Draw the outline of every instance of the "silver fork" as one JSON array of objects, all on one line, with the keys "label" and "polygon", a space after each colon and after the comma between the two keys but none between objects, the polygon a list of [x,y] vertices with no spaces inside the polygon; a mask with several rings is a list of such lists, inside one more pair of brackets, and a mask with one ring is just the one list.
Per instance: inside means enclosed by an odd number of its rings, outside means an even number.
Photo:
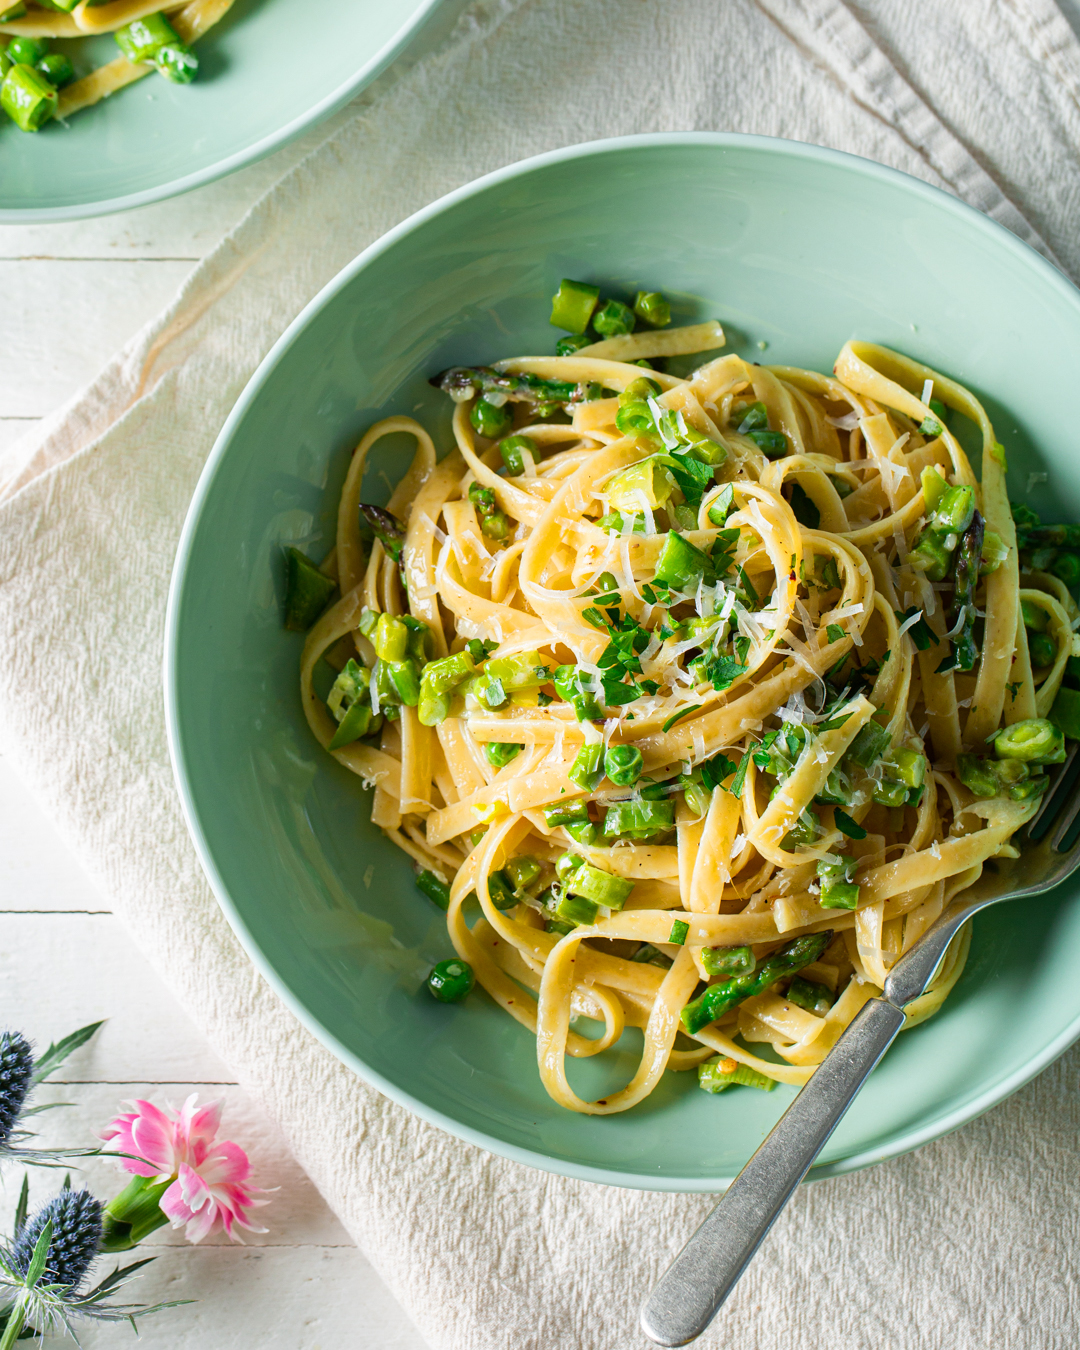
[{"label": "silver fork", "polygon": [[998,902],[1041,894],[1068,878],[1080,865],[1080,836],[1068,851],[1061,851],[1080,810],[1080,793],[1071,791],[1073,766],[1080,745],[1074,744],[1031,821],[1012,840],[1020,849],[1019,858],[988,861],[979,880],[959,897],[890,971],[881,997],[866,1003],[713,1210],[665,1272],[641,1310],[641,1328],[653,1341],[667,1348],[689,1344],[707,1328],[743,1274],[749,1262],[865,1082],[903,1026],[905,1006],[924,993],[956,932],[976,913]]}]

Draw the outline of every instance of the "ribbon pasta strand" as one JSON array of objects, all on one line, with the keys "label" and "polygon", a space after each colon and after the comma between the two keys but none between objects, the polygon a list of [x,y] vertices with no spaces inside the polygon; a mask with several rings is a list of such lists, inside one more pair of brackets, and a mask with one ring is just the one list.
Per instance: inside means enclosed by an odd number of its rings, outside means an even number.
[{"label": "ribbon pasta strand", "polygon": [[[719,324],[605,339],[565,357],[523,357],[440,377],[456,400],[449,446],[405,416],[370,427],[354,455],[341,493],[335,563],[342,594],[307,634],[300,694],[314,736],[376,791],[375,817],[394,842],[449,889],[448,938],[496,1004],[535,1035],[540,1079],[566,1109],[603,1116],[632,1108],[652,1092],[666,1069],[689,1071],[716,1053],[774,1081],[802,1084],[904,953],[1038,807],[1040,764],[996,756],[986,739],[1050,711],[1071,649],[1076,603],[1054,577],[1020,573],[999,448],[984,409],[964,387],[904,356],[867,343],[847,343],[830,375],[715,356],[684,377],[642,369],[642,358],[716,350],[725,341]],[[416,455],[389,505],[402,524],[399,554],[382,534],[370,547],[358,527],[368,449],[394,431],[412,436]],[[372,715],[367,736],[340,746],[325,689],[349,653],[363,665]],[[572,1083],[569,1060],[603,1054],[631,1027],[638,1037],[637,1066],[622,1088],[591,1101]],[[907,1013],[912,1025],[935,1013],[962,973],[971,938],[962,932],[930,989]],[[1059,655],[1036,681],[1018,632],[1022,603],[1035,608]],[[410,699],[396,623],[426,644]],[[970,420],[984,445],[978,477],[946,420]]]}]

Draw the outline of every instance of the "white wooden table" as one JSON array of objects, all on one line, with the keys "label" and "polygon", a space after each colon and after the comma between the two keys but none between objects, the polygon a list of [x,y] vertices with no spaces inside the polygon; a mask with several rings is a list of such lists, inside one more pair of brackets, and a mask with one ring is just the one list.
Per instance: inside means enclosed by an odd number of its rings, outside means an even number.
[{"label": "white wooden table", "polygon": [[[100,1017],[110,1019],[91,1045],[77,1052],[40,1098],[76,1104],[35,1118],[44,1139],[57,1145],[89,1142],[128,1097],[181,1101],[191,1092],[225,1100],[225,1133],[250,1151],[260,1184],[280,1188],[261,1218],[269,1231],[235,1247],[219,1234],[196,1248],[165,1227],[144,1244],[160,1257],[130,1290],[139,1302],[188,1298],[198,1302],[145,1320],[138,1343],[127,1325],[104,1324],[79,1334],[87,1350],[137,1344],[152,1350],[425,1350],[426,1344],[302,1172],[274,1125],[241,1090],[137,950],[53,826],[47,804],[34,802],[0,753],[0,1003],[3,1025],[21,1030],[40,1046]],[[166,305],[193,267],[324,130],[242,173],[174,201],[109,218],[66,225],[0,227],[0,292],[4,297],[4,336],[0,375],[0,452],[75,393],[129,337]],[[108,1198],[125,1184],[114,1165],[93,1161],[82,1173],[97,1195]],[[8,1233],[22,1172],[7,1168],[0,1193],[0,1233]],[[31,1201],[45,1199],[59,1189],[60,1174],[38,1170],[31,1173]]]}]

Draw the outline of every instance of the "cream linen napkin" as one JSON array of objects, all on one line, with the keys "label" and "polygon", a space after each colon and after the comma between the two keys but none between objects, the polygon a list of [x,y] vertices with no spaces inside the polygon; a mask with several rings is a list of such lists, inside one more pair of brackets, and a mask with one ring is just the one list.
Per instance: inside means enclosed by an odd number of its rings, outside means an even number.
[{"label": "cream linen napkin", "polygon": [[[1080,48],[1052,0],[969,0],[962,5],[875,0],[491,0],[468,9],[439,48],[383,84],[344,126],[266,196],[188,282],[175,303],[11,459],[0,530],[0,737],[160,972],[227,1062],[278,1118],[303,1164],[435,1350],[620,1350],[645,1344],[635,1322],[642,1294],[707,1211],[710,1199],[613,1190],[545,1175],[488,1155],[419,1122],[350,1075],[296,1023],[250,966],[216,907],[184,831],[166,752],[160,683],[163,613],[174,548],[196,478],[222,421],[262,356],[299,308],[357,252],[414,210],[481,173],[552,147],[624,133],[674,129],[730,129],[792,137],[865,154],[957,193],[1080,273],[1076,207],[1080,178]],[[964,1350],[1000,1343],[1040,1350],[1076,1346],[1080,1191],[1074,1150],[1080,1123],[1074,1051],[1021,1093],[951,1137],[871,1171],[803,1189],[702,1346]]]}]

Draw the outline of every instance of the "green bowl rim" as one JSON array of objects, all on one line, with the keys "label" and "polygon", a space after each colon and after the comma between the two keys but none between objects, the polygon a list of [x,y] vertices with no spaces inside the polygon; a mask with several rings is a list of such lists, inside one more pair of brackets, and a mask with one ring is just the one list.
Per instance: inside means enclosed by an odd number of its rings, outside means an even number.
[{"label": "green bowl rim", "polygon": [[[1043,276],[1080,313],[1080,292],[1058,269],[1004,227],[953,196],[907,174],[856,155],[785,139],[737,133],[680,132],[643,134],[593,141],[537,155],[499,169],[443,196],[398,224],[358,255],[305,306],[262,360],[225,422],[196,485],[177,550],[167,605],[164,656],[165,713],[170,756],[186,822],[205,874],[228,921],[258,970],[303,1026],[363,1080],[428,1123],[485,1150],[523,1164],[576,1179],[633,1189],[684,1193],[723,1191],[735,1174],[703,1178],[658,1177],[575,1163],[508,1143],[459,1122],[420,1101],[376,1071],[343,1044],[304,1007],[262,953],[258,942],[241,918],[211,855],[190,789],[177,718],[177,646],[180,599],[196,530],[217,471],[237,428],[283,358],[316,314],[374,259],[448,208],[493,186],[568,160],[658,146],[703,146],[762,149],[771,154],[818,161],[850,169],[903,187],[988,234]],[[1080,1035],[1080,1016],[1019,1069],[963,1105],[937,1113],[921,1125],[899,1133],[883,1146],[813,1167],[807,1179],[816,1180],[850,1173],[911,1151],[957,1129],[1012,1094],[1059,1057]]]},{"label": "green bowl rim", "polygon": [[442,0],[422,0],[421,5],[395,35],[356,72],[311,108],[276,131],[228,157],[193,173],[156,186],[117,197],[57,207],[0,207],[0,225],[67,222],[113,214],[179,196],[224,177],[269,155],[340,109],[389,66],[409,44]]}]

